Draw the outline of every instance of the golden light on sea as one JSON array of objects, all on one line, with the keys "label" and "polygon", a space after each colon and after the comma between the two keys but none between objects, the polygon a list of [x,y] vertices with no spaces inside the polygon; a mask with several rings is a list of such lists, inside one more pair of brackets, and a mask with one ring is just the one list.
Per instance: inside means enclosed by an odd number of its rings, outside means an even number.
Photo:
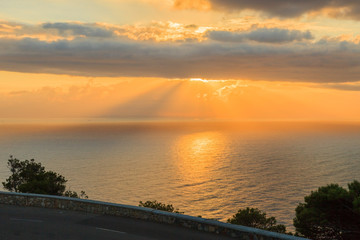
[{"label": "golden light on sea", "polygon": [[225,152],[226,146],[226,137],[219,132],[211,131],[206,131],[204,132],[200,132],[194,133],[180,137],[176,143],[174,147],[174,155],[179,157],[177,162],[178,170],[181,174],[183,180],[192,184],[199,182],[203,182],[209,180],[210,173],[217,168],[218,164],[217,165],[218,156],[220,156]]}]

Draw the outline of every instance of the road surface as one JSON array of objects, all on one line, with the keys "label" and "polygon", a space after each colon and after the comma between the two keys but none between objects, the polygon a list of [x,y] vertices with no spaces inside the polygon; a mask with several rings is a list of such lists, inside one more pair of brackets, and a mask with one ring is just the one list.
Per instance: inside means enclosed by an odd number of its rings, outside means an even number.
[{"label": "road surface", "polygon": [[206,233],[177,226],[161,224],[128,218],[99,215],[65,210],[14,206],[0,204],[0,240],[45,240],[49,239],[53,240],[78,240],[82,239],[89,240],[193,240],[229,240],[233,238],[212,234]]}]

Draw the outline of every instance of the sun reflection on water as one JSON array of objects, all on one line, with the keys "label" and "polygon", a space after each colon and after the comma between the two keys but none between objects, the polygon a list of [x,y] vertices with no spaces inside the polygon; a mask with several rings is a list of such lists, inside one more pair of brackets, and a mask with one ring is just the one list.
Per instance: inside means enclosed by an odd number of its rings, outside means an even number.
[{"label": "sun reflection on water", "polygon": [[221,156],[225,153],[226,145],[226,137],[219,132],[211,131],[204,132],[199,132],[186,135],[179,138],[174,148],[174,154],[177,159],[176,164],[180,175],[179,177],[185,185],[201,185],[216,177],[216,172],[219,166],[218,160],[222,159],[218,157]]},{"label": "sun reflection on water", "polygon": [[212,217],[221,215],[224,207],[224,199],[221,197],[227,194],[223,186],[226,186],[227,178],[225,173],[229,170],[224,168],[225,164],[229,145],[228,142],[229,140],[226,134],[216,131],[203,131],[184,135],[179,138],[174,145],[173,154],[174,161],[177,171],[177,191],[179,196],[184,200],[182,208],[193,213],[193,215],[200,214],[204,217],[208,217],[207,212],[215,213]]}]

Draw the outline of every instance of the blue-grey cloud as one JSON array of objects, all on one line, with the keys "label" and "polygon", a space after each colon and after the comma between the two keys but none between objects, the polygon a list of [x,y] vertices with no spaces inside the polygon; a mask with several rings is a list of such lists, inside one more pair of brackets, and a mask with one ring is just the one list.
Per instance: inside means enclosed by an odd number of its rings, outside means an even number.
[{"label": "blue-grey cloud", "polygon": [[141,42],[115,39],[80,38],[72,40],[64,40],[53,42],[47,42],[34,39],[22,39],[16,40],[0,39],[0,70],[27,72],[67,74],[90,76],[108,76],[113,77],[122,76],[143,77],[192,78],[196,77],[212,79],[247,79],[319,82],[347,82],[360,80],[360,45],[349,42],[324,41],[316,42],[295,42],[288,44],[269,44],[242,42],[213,42],[169,43]]},{"label": "blue-grey cloud", "polygon": [[54,29],[58,30],[59,34],[65,36],[69,35],[80,36],[91,37],[106,38],[113,37],[114,35],[113,31],[97,26],[93,24],[71,23],[61,22],[58,22],[54,23],[47,23],[43,24],[43,28],[46,29]]},{"label": "blue-grey cloud", "polygon": [[314,38],[310,31],[303,32],[298,30],[293,30],[274,28],[261,28],[248,32],[240,32],[218,31],[210,31],[208,34],[209,38],[213,40],[225,42],[242,42],[248,40],[263,43],[286,43],[290,42],[297,41],[309,40]]},{"label": "blue-grey cloud", "polygon": [[348,11],[342,13],[343,17],[347,17],[351,18],[360,19],[360,2],[357,0],[289,0],[209,0],[212,4],[214,9],[226,9],[231,11],[238,10],[243,11],[241,10],[249,9],[264,12],[272,16],[285,17],[297,17],[309,12],[320,10],[326,8],[331,8],[336,9],[345,7]]}]

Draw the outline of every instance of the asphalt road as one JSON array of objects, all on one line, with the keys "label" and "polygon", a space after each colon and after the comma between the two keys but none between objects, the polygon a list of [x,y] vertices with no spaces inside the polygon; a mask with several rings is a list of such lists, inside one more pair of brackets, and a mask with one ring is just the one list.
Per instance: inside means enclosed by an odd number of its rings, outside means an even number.
[{"label": "asphalt road", "polygon": [[43,240],[47,239],[76,240],[80,239],[93,240],[176,240],[190,240],[194,239],[199,240],[229,240],[233,238],[206,233],[171,225],[167,225],[127,218],[98,215],[72,211],[52,209],[13,206],[0,204],[0,240]]}]

